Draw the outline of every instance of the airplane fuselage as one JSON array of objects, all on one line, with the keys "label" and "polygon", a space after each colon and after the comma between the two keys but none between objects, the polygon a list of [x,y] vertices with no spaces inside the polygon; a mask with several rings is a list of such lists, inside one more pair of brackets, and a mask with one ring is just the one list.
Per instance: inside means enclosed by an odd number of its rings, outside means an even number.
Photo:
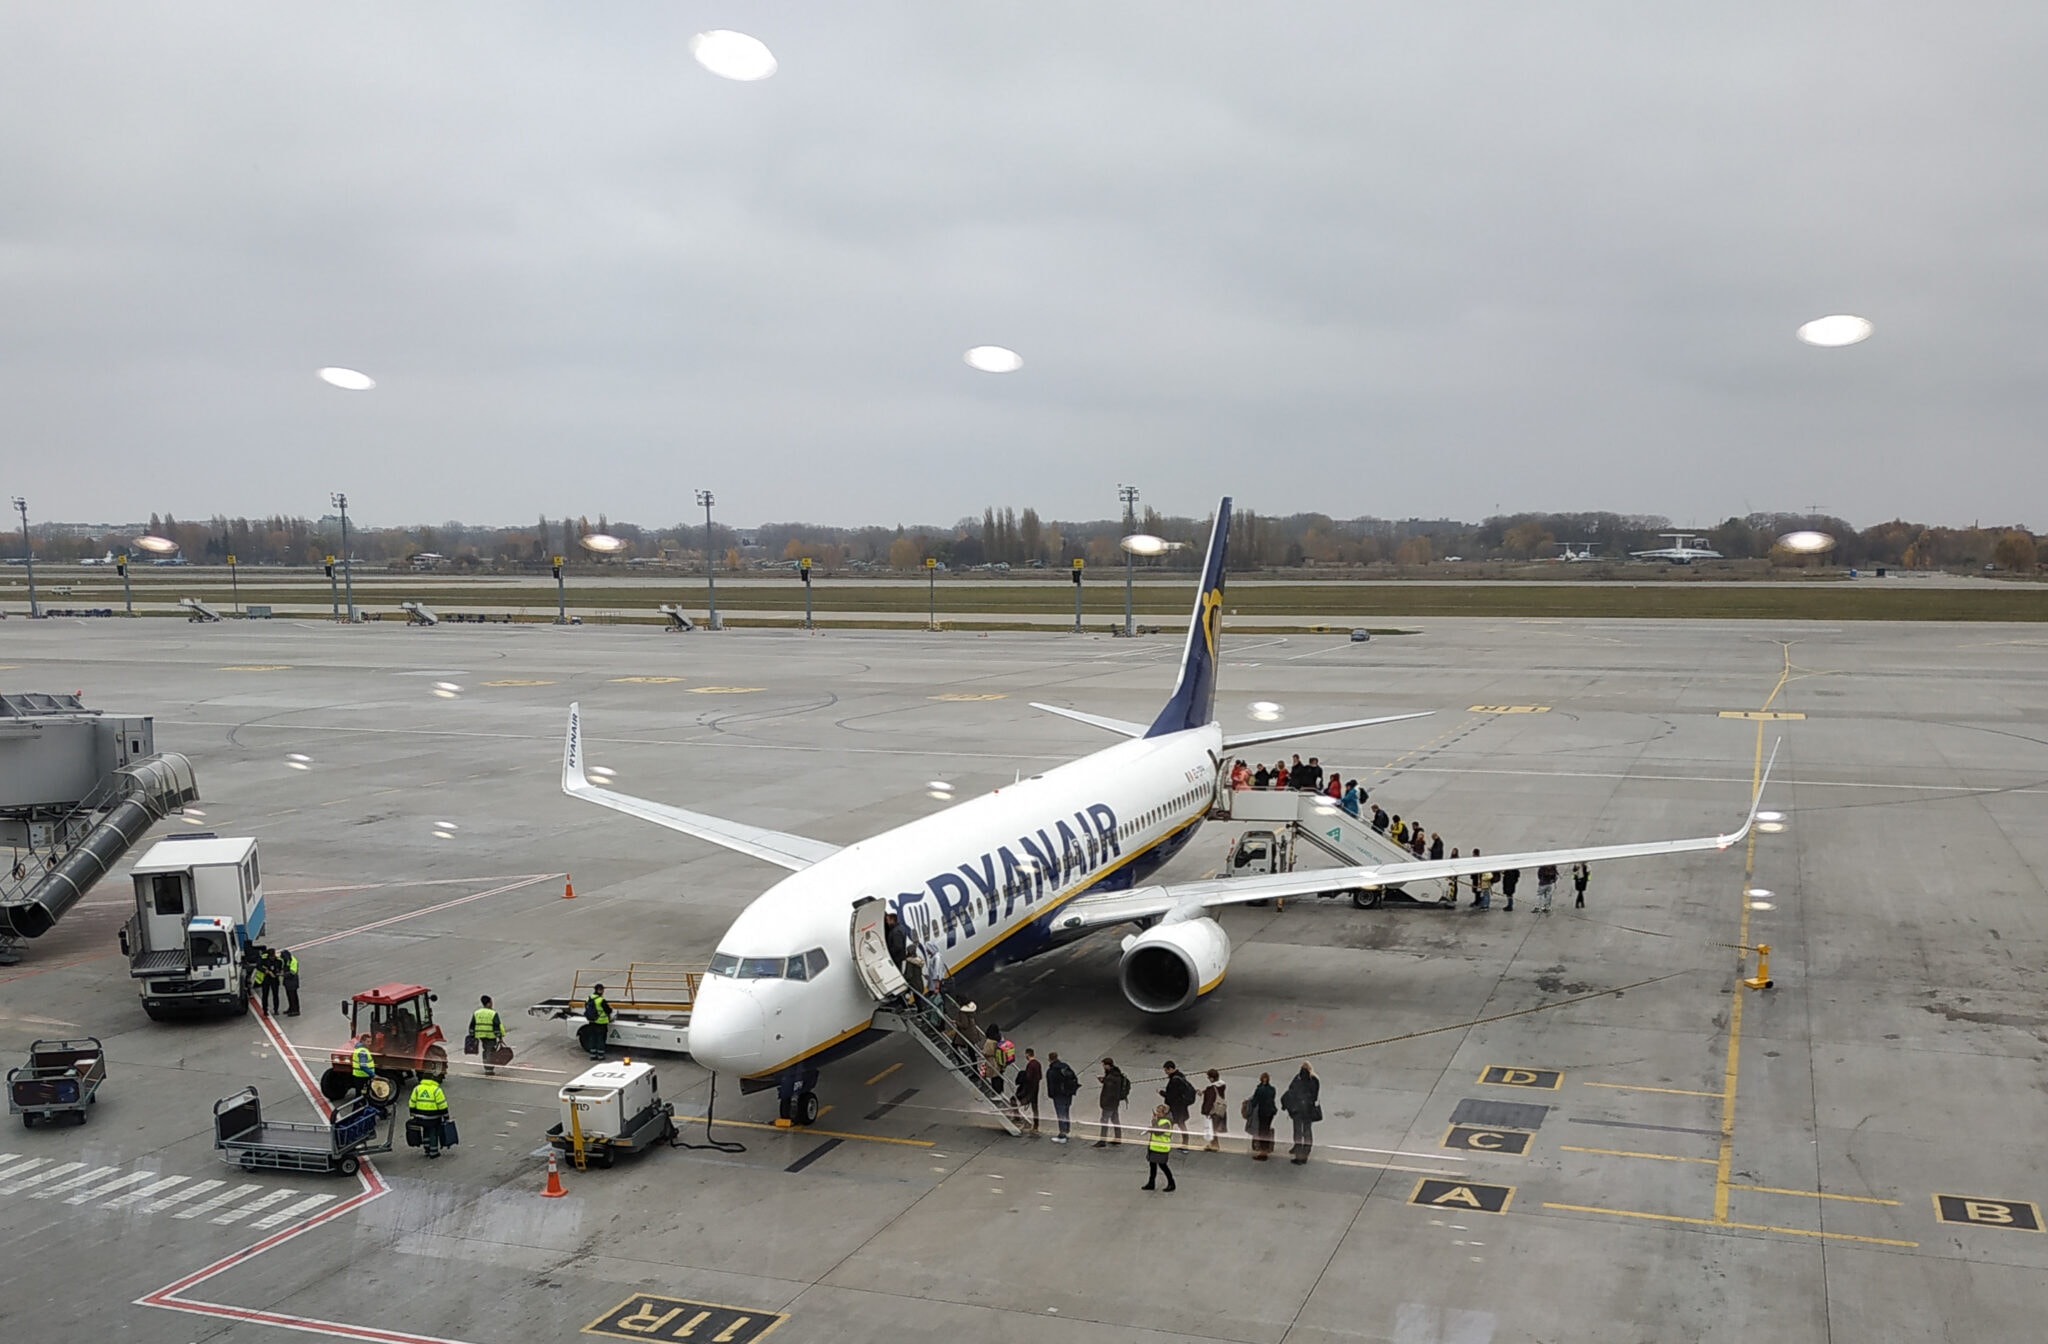
[{"label": "airplane fuselage", "polygon": [[851,965],[851,910],[855,902],[874,896],[889,901],[913,938],[936,950],[951,978],[965,978],[1036,955],[1066,940],[1050,927],[1058,907],[1086,891],[1120,889],[1144,881],[1190,841],[1215,797],[1223,734],[1214,724],[1160,736],[1130,740],[856,843],[788,877],[759,896],[737,917],[720,943],[691,1015],[691,1054],[712,1069],[760,1080],[838,1057],[880,1036],[870,1027],[877,1002]]}]

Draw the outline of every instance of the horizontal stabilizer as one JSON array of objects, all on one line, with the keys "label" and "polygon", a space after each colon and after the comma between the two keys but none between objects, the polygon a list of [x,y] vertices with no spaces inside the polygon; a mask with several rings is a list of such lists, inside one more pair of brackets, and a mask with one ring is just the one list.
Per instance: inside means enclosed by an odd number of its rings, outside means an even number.
[{"label": "horizontal stabilizer", "polygon": [[804,837],[735,822],[620,793],[593,785],[585,775],[581,751],[580,706],[571,704],[563,763],[562,789],[566,794],[744,853],[791,870],[801,870],[839,851],[837,846]]},{"label": "horizontal stabilizer", "polygon": [[1147,730],[1146,725],[1038,702],[1031,702],[1031,707],[1042,711],[1096,727],[1130,738],[1138,738],[1144,736]]},{"label": "horizontal stabilizer", "polygon": [[1362,720],[1335,722],[1226,735],[1224,745],[1226,750],[1347,730],[1430,716],[1431,710]]}]

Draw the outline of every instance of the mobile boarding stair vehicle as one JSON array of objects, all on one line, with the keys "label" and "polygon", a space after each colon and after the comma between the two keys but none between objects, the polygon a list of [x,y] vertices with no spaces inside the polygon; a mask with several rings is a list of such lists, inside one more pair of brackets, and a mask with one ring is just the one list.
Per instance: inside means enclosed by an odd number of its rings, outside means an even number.
[{"label": "mobile boarding stair vehicle", "polygon": [[257,1089],[251,1086],[214,1104],[215,1147],[224,1162],[247,1171],[260,1169],[354,1175],[363,1156],[392,1151],[392,1127],[386,1126],[381,1143],[376,1140],[385,1113],[365,1098],[353,1096],[335,1107],[330,1120],[324,1124],[265,1120]]},{"label": "mobile boarding stair vehicle", "polygon": [[40,1121],[54,1121],[59,1116],[74,1117],[78,1124],[85,1124],[98,1089],[106,1077],[105,1052],[96,1037],[65,1040],[38,1040],[32,1043],[26,1065],[9,1071],[6,1080],[10,1113],[21,1115],[24,1128],[32,1128]]}]

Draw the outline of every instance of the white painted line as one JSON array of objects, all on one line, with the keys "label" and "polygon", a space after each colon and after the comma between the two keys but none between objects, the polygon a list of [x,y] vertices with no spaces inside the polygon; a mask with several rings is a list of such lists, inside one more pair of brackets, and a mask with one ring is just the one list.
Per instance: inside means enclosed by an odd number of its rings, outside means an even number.
[{"label": "white painted line", "polygon": [[157,1213],[170,1208],[184,1201],[218,1188],[226,1183],[220,1180],[202,1180],[165,1198],[154,1201],[143,1210],[146,1213]]},{"label": "white painted line", "polygon": [[247,1205],[229,1211],[211,1220],[215,1225],[230,1225],[262,1210],[289,1198],[298,1192],[292,1189],[288,1188],[275,1191]]},{"label": "white painted line", "polygon": [[[80,1176],[74,1176],[55,1185],[33,1192],[29,1197],[36,1199],[47,1199],[65,1191],[103,1179],[119,1170],[116,1166],[99,1167]],[[75,1170],[84,1164],[68,1164]]]},{"label": "white painted line", "polygon": [[234,1201],[258,1190],[260,1186],[253,1184],[245,1184],[231,1189],[189,1209],[182,1210],[174,1216],[180,1219],[191,1219]]},{"label": "white painted line", "polygon": [[83,1190],[68,1197],[64,1203],[71,1205],[81,1205],[117,1191],[156,1178],[159,1173],[150,1170],[131,1174],[99,1186]]},{"label": "white painted line", "polygon": [[[75,1162],[57,1166],[32,1177],[17,1181],[0,1188],[0,1195],[12,1194],[30,1187],[42,1181],[82,1168],[84,1164]],[[34,1159],[14,1168],[9,1175],[18,1175],[45,1164],[50,1159]]]},{"label": "white painted line", "polygon": [[173,1176],[160,1179],[142,1189],[124,1194],[101,1205],[102,1209],[117,1209],[137,1203],[149,1197],[188,1182],[191,1178],[180,1176]]},{"label": "white painted line", "polygon": [[277,1227],[304,1213],[333,1201],[338,1196],[331,1194],[321,1194],[308,1197],[254,1222],[253,1227],[260,1229]]},{"label": "white painted line", "polygon": [[[22,1159],[25,1155],[9,1153],[0,1153],[0,1166],[4,1166]],[[49,1159],[41,1159],[31,1165],[37,1165]],[[30,1167],[20,1167],[16,1171],[27,1171]]]}]

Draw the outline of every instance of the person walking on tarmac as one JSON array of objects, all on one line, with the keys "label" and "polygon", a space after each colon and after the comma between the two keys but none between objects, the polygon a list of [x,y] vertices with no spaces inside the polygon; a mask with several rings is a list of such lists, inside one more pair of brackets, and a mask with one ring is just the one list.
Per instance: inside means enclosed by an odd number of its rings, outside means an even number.
[{"label": "person walking on tarmac", "polygon": [[481,995],[479,1008],[473,1012],[469,1035],[476,1043],[481,1055],[484,1075],[493,1077],[500,1053],[504,1048],[506,1034],[501,1015],[493,1008],[491,996]]},{"label": "person walking on tarmac", "polygon": [[595,984],[586,1000],[584,1008],[585,1025],[577,1030],[579,1042],[591,1059],[603,1060],[607,1057],[609,1028],[612,1020],[611,1007],[604,994],[604,984]]},{"label": "person walking on tarmac", "polygon": [[1120,1108],[1130,1094],[1130,1079],[1114,1063],[1112,1058],[1106,1057],[1102,1061],[1103,1073],[1097,1077],[1100,1084],[1099,1104],[1100,1112],[1098,1141],[1092,1146],[1099,1148],[1121,1143]]},{"label": "person walking on tarmac", "polygon": [[1196,1100],[1195,1088],[1171,1059],[1163,1065],[1166,1078],[1166,1085],[1159,1093],[1180,1136],[1182,1151],[1190,1151],[1188,1122]]},{"label": "person walking on tarmac", "polygon": [[358,1094],[367,1095],[371,1082],[375,1078],[377,1070],[375,1058],[369,1046],[369,1035],[356,1038],[351,1053],[351,1079]]},{"label": "person walking on tarmac", "polygon": [[1142,1188],[1149,1191],[1156,1189],[1157,1178],[1164,1173],[1167,1182],[1166,1193],[1175,1192],[1177,1185],[1169,1163],[1173,1145],[1172,1120],[1165,1104],[1156,1106],[1148,1134],[1148,1180]]},{"label": "person walking on tarmac", "polygon": [[437,1080],[424,1076],[417,1081],[409,1098],[411,1121],[408,1125],[408,1141],[417,1133],[418,1142],[429,1159],[437,1159],[444,1144],[453,1147],[453,1137],[449,1132],[449,1106],[445,1092]]},{"label": "person walking on tarmac", "polygon": [[1313,1144],[1313,1124],[1323,1119],[1319,1099],[1320,1083],[1309,1063],[1305,1061],[1281,1098],[1280,1105],[1289,1115],[1293,1124],[1293,1141],[1291,1161],[1295,1166],[1307,1163]]},{"label": "person walking on tarmac", "polygon": [[1079,1079],[1072,1067],[1060,1058],[1058,1052],[1049,1052],[1045,1081],[1045,1089],[1057,1117],[1058,1130],[1051,1142],[1065,1144],[1069,1141],[1071,1123],[1070,1114],[1072,1099],[1080,1089]]},{"label": "person walking on tarmac", "polygon": [[300,1002],[299,995],[300,983],[299,964],[295,955],[288,949],[284,949],[278,955],[282,984],[287,1000],[285,1016],[294,1017],[300,1015]]}]

